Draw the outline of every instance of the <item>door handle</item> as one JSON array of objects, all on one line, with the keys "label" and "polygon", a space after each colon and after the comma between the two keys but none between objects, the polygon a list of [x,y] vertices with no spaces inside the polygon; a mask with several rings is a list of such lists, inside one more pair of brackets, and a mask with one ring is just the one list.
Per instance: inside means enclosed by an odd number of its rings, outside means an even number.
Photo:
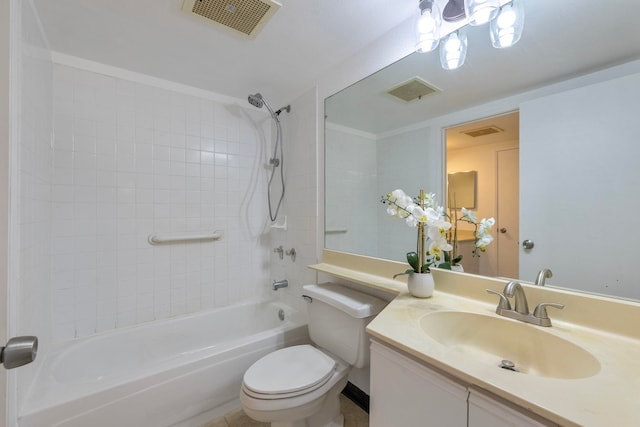
[{"label": "door handle", "polygon": [[533,248],[534,247],[534,243],[532,240],[528,239],[527,239],[522,242],[522,247],[527,250],[529,250]]},{"label": "door handle", "polygon": [[25,365],[34,361],[37,355],[38,343],[37,337],[33,336],[22,336],[11,338],[4,347],[0,347],[0,362],[4,364],[5,369],[11,369]]},{"label": "door handle", "polygon": [[503,227],[499,229],[499,232],[503,234],[505,234],[507,231],[507,229]]}]

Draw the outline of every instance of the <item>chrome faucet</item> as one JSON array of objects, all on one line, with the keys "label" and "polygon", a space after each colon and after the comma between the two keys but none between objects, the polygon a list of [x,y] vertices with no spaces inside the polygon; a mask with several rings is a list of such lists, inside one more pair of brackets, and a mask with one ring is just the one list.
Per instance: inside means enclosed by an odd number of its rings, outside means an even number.
[{"label": "chrome faucet", "polygon": [[545,280],[552,277],[553,275],[551,270],[547,268],[542,268],[544,269],[540,270],[535,281],[535,285],[540,286],[544,286],[545,284]]},{"label": "chrome faucet", "polygon": [[285,279],[285,280],[274,281],[272,284],[272,288],[275,292],[276,291],[281,288],[288,287],[288,280]]},{"label": "chrome faucet", "polygon": [[526,296],[522,287],[518,282],[514,281],[510,281],[505,287],[503,292],[505,297],[510,298],[514,297],[514,310],[518,313],[524,315],[528,315],[529,311],[528,304]]},{"label": "chrome faucet", "polygon": [[[565,308],[563,304],[549,303],[539,303],[531,314],[530,314],[525,293],[520,283],[511,280],[505,287],[502,294],[487,288],[487,292],[498,295],[500,300],[496,309],[496,314],[506,317],[540,326],[551,327],[551,321],[545,308],[550,307],[561,309]],[[509,298],[514,298],[514,308],[512,308]]]},{"label": "chrome faucet", "polygon": [[273,249],[273,252],[278,254],[280,260],[281,258],[281,261],[284,257],[284,249],[282,245],[281,245],[278,247]]}]

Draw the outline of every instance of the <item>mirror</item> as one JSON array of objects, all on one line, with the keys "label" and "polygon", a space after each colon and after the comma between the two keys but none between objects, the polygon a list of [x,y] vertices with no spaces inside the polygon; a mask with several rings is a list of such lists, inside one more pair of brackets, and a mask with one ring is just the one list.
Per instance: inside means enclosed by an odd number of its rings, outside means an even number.
[{"label": "mirror", "polygon": [[[410,55],[325,99],[325,248],[401,261],[415,243],[415,230],[397,223],[386,214],[379,197],[399,187],[413,195],[421,188],[436,193],[441,204],[445,204],[445,151],[443,137],[446,128],[515,111],[520,112],[520,241],[531,237],[537,246],[528,252],[520,246],[520,278],[532,283],[539,268],[550,267],[555,275],[547,283],[628,298],[640,299],[640,284],[635,284],[634,264],[636,225],[610,228],[607,238],[615,242],[610,249],[598,251],[593,227],[603,221],[592,216],[596,206],[634,211],[640,202],[618,195],[635,193],[640,183],[639,168],[626,159],[639,157],[633,134],[634,119],[623,119],[639,109],[640,29],[634,17],[640,16],[640,2],[629,2],[624,17],[592,0],[558,2],[545,0],[525,2],[525,32],[519,43],[510,49],[492,49],[486,27],[466,27],[469,43],[467,63],[454,72],[441,70],[437,52]],[[406,82],[426,84],[433,92],[411,101],[396,99],[387,92]],[[598,22],[598,31],[580,22]],[[486,257],[497,247],[489,246]],[[600,253],[594,263],[591,253]]]},{"label": "mirror", "polygon": [[447,206],[451,209],[459,209],[463,208],[472,209],[476,209],[476,171],[470,171],[468,172],[463,172],[449,173],[447,180]]}]

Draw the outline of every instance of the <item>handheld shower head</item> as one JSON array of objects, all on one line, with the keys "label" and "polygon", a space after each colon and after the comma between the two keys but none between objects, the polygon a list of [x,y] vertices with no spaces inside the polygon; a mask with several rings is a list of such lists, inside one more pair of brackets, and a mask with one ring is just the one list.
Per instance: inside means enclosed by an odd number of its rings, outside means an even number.
[{"label": "handheld shower head", "polygon": [[258,108],[262,108],[264,104],[264,101],[261,94],[259,93],[255,93],[257,94],[250,94],[248,97],[248,102],[252,105]]}]

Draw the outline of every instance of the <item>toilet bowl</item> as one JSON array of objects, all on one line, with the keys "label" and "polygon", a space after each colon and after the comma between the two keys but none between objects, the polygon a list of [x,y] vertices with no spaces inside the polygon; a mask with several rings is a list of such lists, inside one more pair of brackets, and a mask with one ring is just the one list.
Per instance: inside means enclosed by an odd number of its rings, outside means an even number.
[{"label": "toilet bowl", "polygon": [[257,421],[268,422],[277,427],[318,426],[342,426],[342,420],[339,403],[339,395],[346,385],[349,369],[347,364],[310,345],[302,345],[282,349],[268,355],[254,364],[245,374],[240,395],[240,400],[246,414]]},{"label": "toilet bowl", "polygon": [[268,422],[274,427],[343,427],[343,417],[340,411],[339,395],[346,385],[351,366],[366,367],[369,361],[368,340],[365,330],[366,325],[387,303],[372,296],[336,284],[304,285],[304,295],[309,304],[309,327],[311,340],[318,346],[302,345],[281,349],[267,355],[252,365],[245,373],[240,393],[240,401],[246,414],[257,421]]}]

